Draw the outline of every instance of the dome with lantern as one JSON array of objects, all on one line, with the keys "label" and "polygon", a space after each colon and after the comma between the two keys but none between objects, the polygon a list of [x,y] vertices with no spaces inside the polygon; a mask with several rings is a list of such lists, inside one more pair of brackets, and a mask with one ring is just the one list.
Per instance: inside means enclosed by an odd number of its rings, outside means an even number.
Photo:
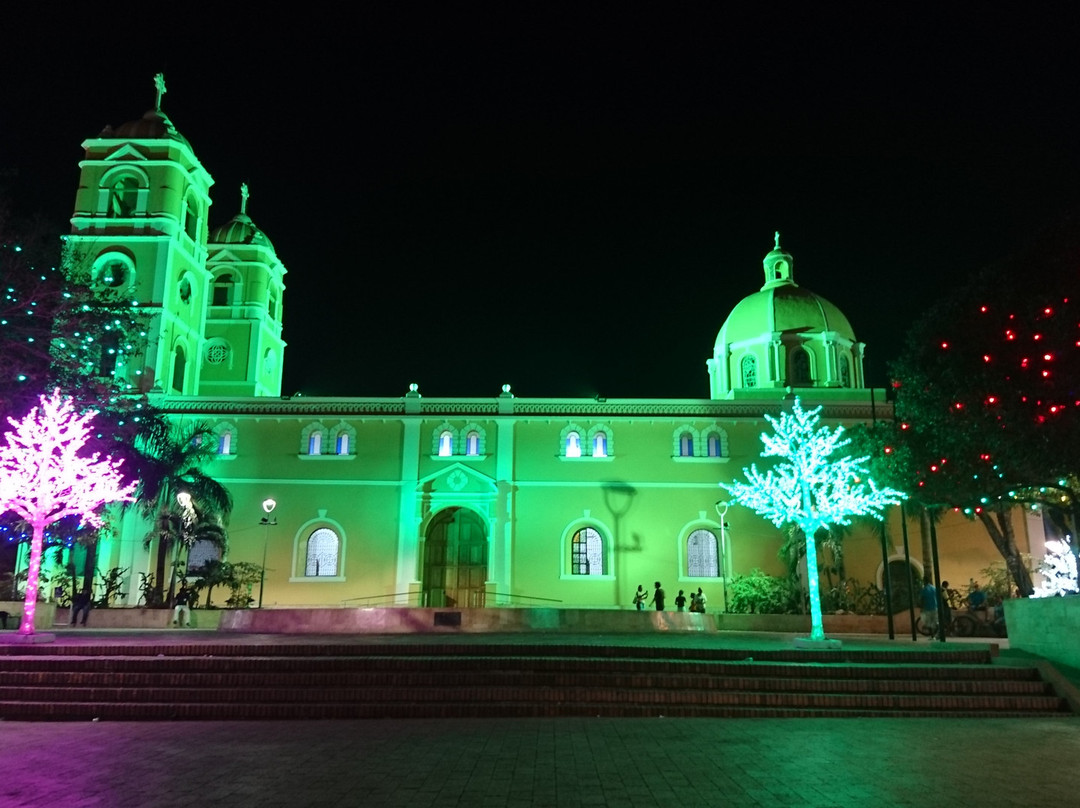
[{"label": "dome with lantern", "polygon": [[835,304],[795,283],[793,273],[794,258],[780,246],[780,234],[776,232],[774,248],[763,259],[765,281],[760,290],[742,299],[731,311],[717,335],[712,356],[707,363],[710,380],[710,397],[714,399],[743,398],[760,395],[762,390],[791,390],[799,388],[863,388],[863,344],[858,342],[847,318]]}]

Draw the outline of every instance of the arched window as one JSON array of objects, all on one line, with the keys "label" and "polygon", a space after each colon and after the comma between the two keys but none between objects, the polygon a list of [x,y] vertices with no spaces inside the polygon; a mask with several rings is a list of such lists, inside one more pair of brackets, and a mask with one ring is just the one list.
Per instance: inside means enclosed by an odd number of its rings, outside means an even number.
[{"label": "arched window", "polygon": [[742,387],[747,388],[753,388],[757,387],[757,378],[756,357],[752,355],[745,355],[741,361],[740,367],[741,371]]},{"label": "arched window", "polygon": [[689,432],[685,432],[680,435],[679,442],[679,456],[684,457],[692,457],[694,453],[693,435]]},{"label": "arched window", "polygon": [[107,216],[111,218],[129,218],[133,216],[137,208],[139,188],[138,180],[131,176],[124,176],[114,182],[109,189],[109,193],[107,205]]},{"label": "arched window", "polygon": [[340,540],[336,532],[328,528],[320,528],[313,531],[308,540],[306,550],[305,576],[312,577],[332,577],[338,575],[338,571]]},{"label": "arched window", "polygon": [[230,454],[232,439],[232,435],[231,431],[226,430],[219,433],[218,440],[218,453],[222,455],[226,455]]},{"label": "arched window", "polygon": [[198,241],[199,229],[198,231],[199,220],[198,206],[194,199],[188,199],[186,204],[184,229],[187,236],[194,241]]},{"label": "arched window", "polygon": [[480,436],[477,431],[470,431],[466,436],[465,454],[468,456],[475,456],[479,455]]},{"label": "arched window", "polygon": [[718,565],[717,540],[715,535],[710,530],[699,529],[693,531],[687,539],[687,573],[689,577],[718,577]]},{"label": "arched window", "polygon": [[345,455],[349,454],[349,435],[346,433],[341,433],[337,436],[336,445],[336,453],[339,455]]},{"label": "arched window", "polygon": [[183,347],[178,345],[175,350],[171,386],[173,391],[179,394],[183,394],[184,390],[184,381],[186,366],[186,359]]},{"label": "arched window", "polygon": [[603,540],[600,534],[594,528],[588,527],[575,532],[572,539],[571,556],[571,571],[573,575],[603,575]]},{"label": "arched window", "polygon": [[322,450],[322,433],[319,431],[314,431],[309,435],[308,442],[308,455],[320,455]]},{"label": "arched window", "polygon": [[443,457],[451,456],[453,452],[453,433],[449,430],[445,430],[440,433],[438,443],[438,456]]},{"label": "arched window", "polygon": [[722,445],[720,436],[715,433],[710,433],[707,438],[707,457],[722,457]]},{"label": "arched window", "polygon": [[581,457],[581,445],[579,432],[571,432],[566,435],[565,457]]},{"label": "arched window", "polygon": [[797,386],[807,386],[811,384],[811,380],[810,357],[806,350],[801,348],[795,348],[791,354],[791,371],[792,385]]},{"label": "arched window", "polygon": [[607,435],[603,432],[598,432],[593,437],[592,452],[592,456],[597,457],[607,457]]},{"label": "arched window", "polygon": [[235,282],[232,274],[226,272],[216,278],[213,283],[212,305],[217,306],[223,306],[230,305],[233,301],[233,293]]},{"label": "arched window", "polygon": [[841,355],[839,363],[840,382],[842,387],[847,388],[851,388],[851,368],[850,361],[846,355]]}]

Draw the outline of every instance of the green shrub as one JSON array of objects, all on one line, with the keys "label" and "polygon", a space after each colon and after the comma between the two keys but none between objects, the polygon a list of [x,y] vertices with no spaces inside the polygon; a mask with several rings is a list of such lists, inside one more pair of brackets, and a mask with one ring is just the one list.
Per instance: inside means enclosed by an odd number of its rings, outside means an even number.
[{"label": "green shrub", "polygon": [[755,569],[746,575],[733,576],[728,593],[728,608],[731,613],[786,614],[799,614],[804,612],[802,606],[803,594],[791,579],[767,575],[759,569]]}]

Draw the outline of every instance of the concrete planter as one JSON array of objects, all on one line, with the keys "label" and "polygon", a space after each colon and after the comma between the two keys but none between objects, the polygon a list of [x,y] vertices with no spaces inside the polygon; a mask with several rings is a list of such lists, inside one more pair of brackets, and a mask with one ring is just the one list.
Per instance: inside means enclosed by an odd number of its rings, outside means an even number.
[{"label": "concrete planter", "polygon": [[[124,608],[91,609],[87,624],[87,628],[104,629],[162,629],[171,628],[173,609],[151,609],[130,607]],[[191,610],[191,628],[217,630],[222,612],[219,610],[197,610]],[[69,610],[63,610],[57,616],[57,627],[69,625]]]},{"label": "concrete planter", "polygon": [[1004,602],[1010,649],[1026,651],[1051,661],[1080,669],[1080,644],[1077,640],[1080,635],[1080,596],[1074,595],[1065,597],[1008,599]]},{"label": "concrete planter", "polygon": [[[54,624],[56,612],[56,603],[37,602],[35,612],[34,626],[36,631],[50,630]],[[6,611],[9,615],[7,629],[12,630],[18,629],[24,607],[24,601],[0,601],[0,611]],[[65,615],[69,610],[61,610]]]}]

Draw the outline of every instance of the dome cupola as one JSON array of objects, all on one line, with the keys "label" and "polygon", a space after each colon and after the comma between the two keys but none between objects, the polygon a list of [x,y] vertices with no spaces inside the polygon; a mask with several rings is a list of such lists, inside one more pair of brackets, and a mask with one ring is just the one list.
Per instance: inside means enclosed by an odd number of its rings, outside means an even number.
[{"label": "dome cupola", "polygon": [[863,344],[858,342],[847,318],[835,304],[795,283],[793,276],[793,256],[780,247],[780,235],[777,231],[773,248],[763,259],[765,281],[760,290],[742,299],[731,311],[717,335],[712,358],[707,362],[712,399],[760,395],[761,389],[818,388],[849,388],[862,386]]}]

